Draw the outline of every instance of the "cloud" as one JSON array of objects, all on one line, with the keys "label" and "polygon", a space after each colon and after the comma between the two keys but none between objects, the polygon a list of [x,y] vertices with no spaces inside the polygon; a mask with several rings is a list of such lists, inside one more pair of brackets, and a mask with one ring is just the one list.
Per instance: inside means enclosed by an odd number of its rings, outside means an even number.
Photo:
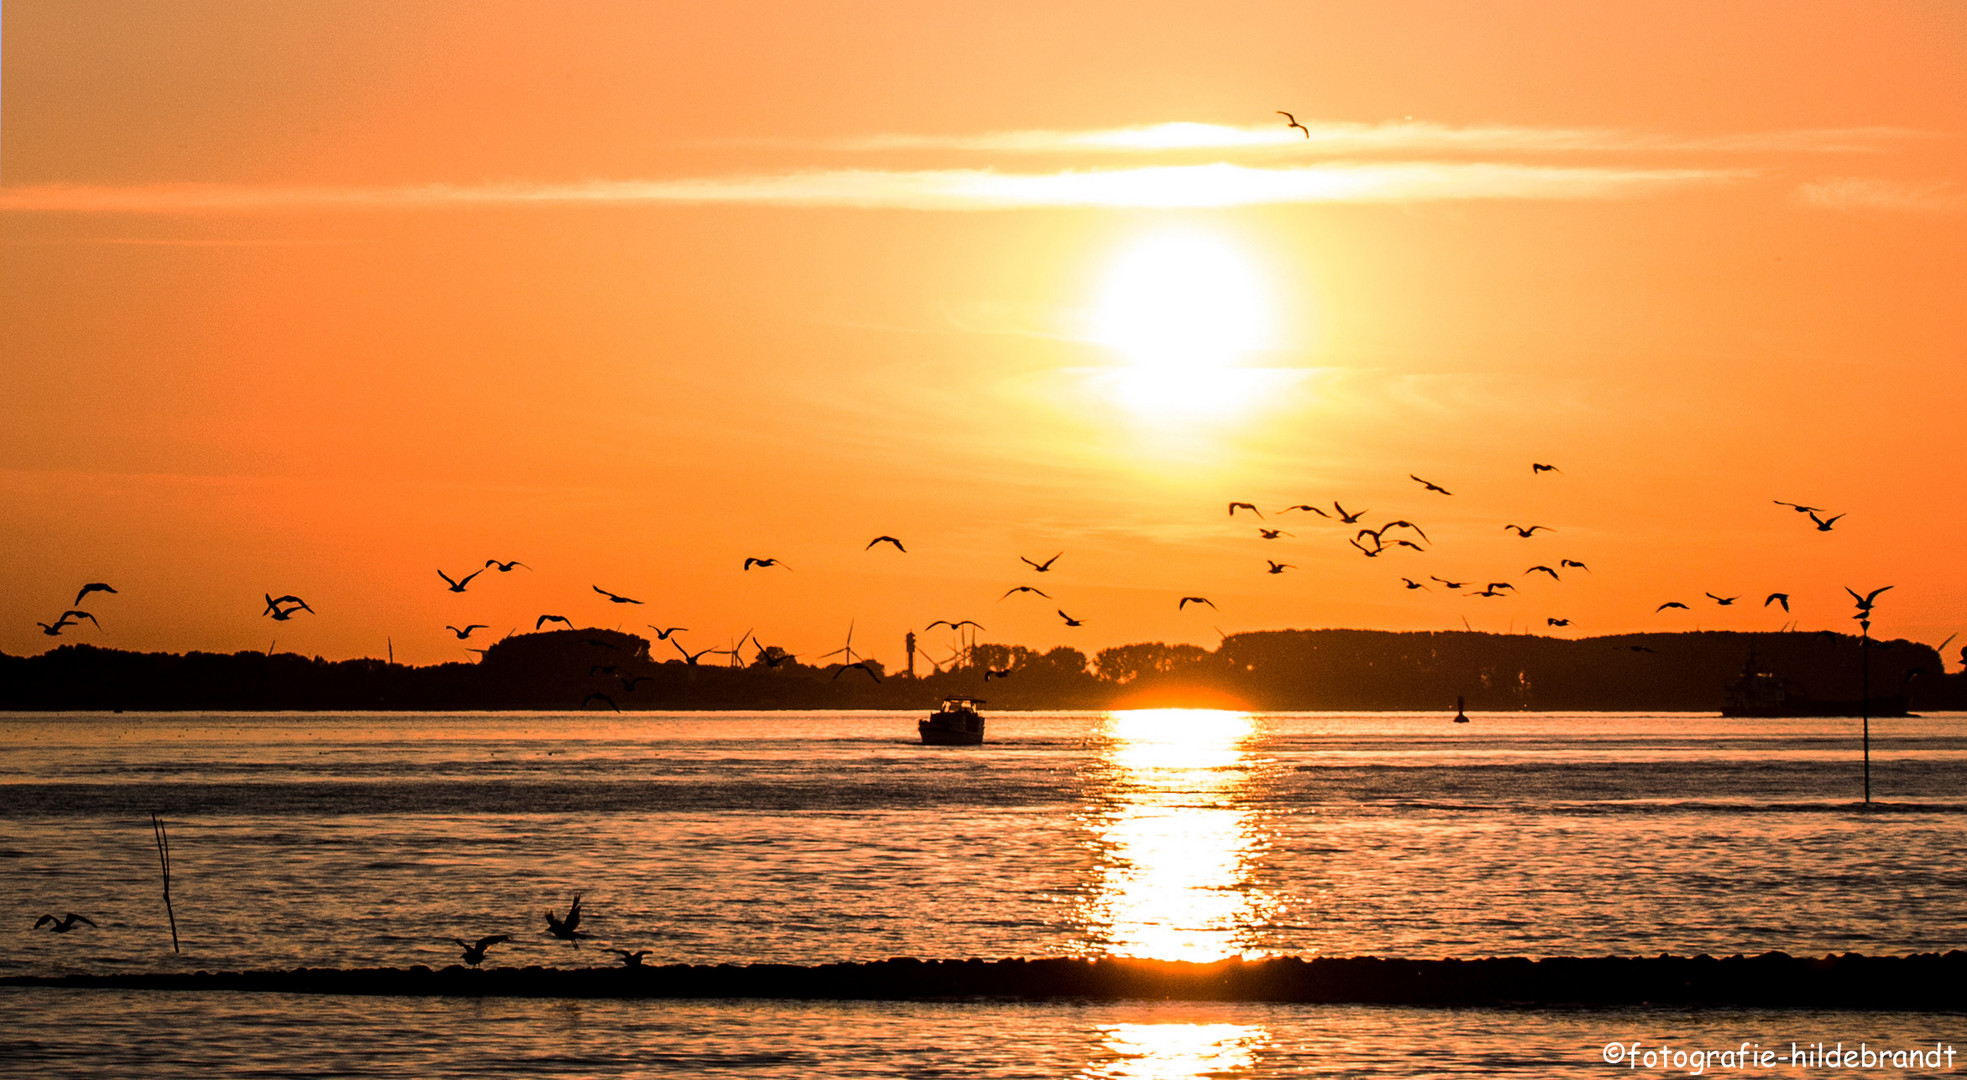
[{"label": "cloud", "polygon": [[1865,177],[1835,177],[1804,183],[1797,190],[1798,200],[1805,205],[1840,210],[1920,211],[1926,212],[1959,210],[1967,206],[1967,198],[1946,181],[1916,183]]},{"label": "cloud", "polygon": [[1580,168],[1484,163],[1411,162],[1266,168],[1222,164],[1032,173],[1002,173],[986,170],[841,170],[650,180],[344,187],[181,184],[124,186],[46,185],[0,188],[0,212],[20,213],[143,214],[227,214],[263,212],[425,210],[443,208],[682,204],[730,204],[947,211],[1113,207],[1195,208],[1293,204],[1400,203],[1465,200],[1570,200],[1638,197],[1693,185],[1723,183],[1753,174],[1739,170]]}]

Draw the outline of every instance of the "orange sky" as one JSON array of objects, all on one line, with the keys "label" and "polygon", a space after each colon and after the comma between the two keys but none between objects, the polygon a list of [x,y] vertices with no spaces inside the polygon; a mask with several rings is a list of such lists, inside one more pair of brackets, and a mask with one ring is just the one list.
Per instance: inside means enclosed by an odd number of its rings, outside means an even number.
[{"label": "orange sky", "polygon": [[[1961,342],[1967,339],[1967,16],[1953,4],[945,4],[15,3],[0,43],[0,651],[35,652],[59,642],[40,633],[87,580],[118,586],[60,638],[141,649],[266,648],[425,662],[465,657],[445,623],[529,627],[545,611],[601,626],[685,625],[693,647],[721,646],[746,630],[808,656],[854,639],[895,667],[902,633],[939,618],[981,620],[993,640],[1084,648],[1275,627],[1517,628],[1569,617],[1568,633],[1783,626],[1762,596],[1787,590],[1804,628],[1850,626],[1843,587],[1891,584],[1876,629],[1933,643],[1966,627]],[[1151,361],[1110,343],[1131,318],[1160,338],[1157,304],[1103,307],[1130,254],[1163,241],[1219,254],[1257,306],[1257,345],[1197,367],[1181,345]],[[1431,550],[1362,558],[1339,525],[1288,513],[1272,542],[1225,505],[1344,504],[1421,524]],[[1503,601],[1402,587],[1430,575],[1520,586]],[[258,614],[263,592],[304,595],[319,612],[276,625]],[[441,582],[497,556],[532,565],[449,594]],[[1825,534],[1772,498],[1849,514]],[[1563,557],[1591,565],[1557,583],[1522,573]],[[1207,287],[1160,263],[1179,302]],[[739,570],[745,556],[778,556],[794,570]],[[862,546],[881,532],[904,538],[908,554]],[[1182,594],[1210,595],[1220,611],[1174,608]],[[1042,578],[1017,562],[1064,551]],[[1026,582],[1057,598],[997,597]],[[1504,522],[1555,527],[1521,541]],[[615,607],[593,585],[649,601]]]}]

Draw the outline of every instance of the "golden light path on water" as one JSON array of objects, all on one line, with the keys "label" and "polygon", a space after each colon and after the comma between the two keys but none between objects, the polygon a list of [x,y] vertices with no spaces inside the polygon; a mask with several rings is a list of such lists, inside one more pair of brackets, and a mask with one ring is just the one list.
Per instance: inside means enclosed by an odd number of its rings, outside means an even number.
[{"label": "golden light path on water", "polygon": [[1082,1071],[1083,1077],[1137,1080],[1182,1080],[1195,1077],[1217,1077],[1235,1075],[1255,1068],[1259,1052],[1270,1042],[1270,1034],[1263,1026],[1226,1023],[1171,1022],[1115,1024],[1103,1028],[1103,1050],[1114,1057]]},{"label": "golden light path on water", "polygon": [[1246,798],[1256,766],[1251,746],[1260,730],[1255,716],[1222,710],[1163,709],[1112,712],[1098,729],[1108,781],[1108,803],[1093,823],[1102,857],[1099,883],[1088,914],[1089,927],[1112,955],[1201,962],[1251,954],[1252,931],[1275,901],[1250,882],[1266,842]]}]

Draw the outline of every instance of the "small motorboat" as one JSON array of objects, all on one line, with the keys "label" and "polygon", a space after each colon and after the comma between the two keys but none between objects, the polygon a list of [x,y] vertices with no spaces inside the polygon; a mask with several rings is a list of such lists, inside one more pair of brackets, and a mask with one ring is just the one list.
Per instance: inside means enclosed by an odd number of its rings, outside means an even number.
[{"label": "small motorboat", "polygon": [[918,722],[918,729],[922,742],[927,745],[980,745],[983,741],[985,720],[976,707],[984,703],[981,699],[954,697],[944,699],[936,712]]}]

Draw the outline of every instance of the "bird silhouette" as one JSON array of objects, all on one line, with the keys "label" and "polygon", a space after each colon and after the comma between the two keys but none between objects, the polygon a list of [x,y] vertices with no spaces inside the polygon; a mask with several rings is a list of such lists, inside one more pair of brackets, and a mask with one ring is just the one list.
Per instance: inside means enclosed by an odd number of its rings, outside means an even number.
[{"label": "bird silhouette", "polygon": [[1491,590],[1504,589],[1515,591],[1515,586],[1509,582],[1491,582],[1487,584],[1487,589]]},{"label": "bird silhouette", "polygon": [[1294,536],[1294,535],[1279,529],[1272,529],[1260,527],[1258,531],[1262,538],[1268,540],[1273,540],[1281,536]]},{"label": "bird silhouette", "polygon": [[1033,568],[1034,572],[1047,572],[1051,569],[1052,565],[1063,554],[1060,552],[1040,563],[1019,555],[1020,560]]},{"label": "bird silhouette", "polygon": [[1811,514],[1821,509],[1823,509],[1802,504],[1798,504],[1781,500],[1772,500],[1775,504],[1789,507],[1799,513]]},{"label": "bird silhouette", "polygon": [[716,650],[706,649],[693,654],[684,649],[677,641],[671,640],[671,644],[683,657],[689,666],[697,666],[700,657]]},{"label": "bird silhouette", "polygon": [[1565,568],[1572,568],[1581,569],[1590,572],[1587,565],[1579,561],[1568,559],[1561,559],[1559,566]]},{"label": "bird silhouette", "polygon": [[460,579],[454,579],[440,569],[436,571],[448,583],[449,591],[456,593],[463,593],[470,581],[485,570],[482,568]]},{"label": "bird silhouette", "polygon": [[1453,590],[1458,590],[1470,583],[1461,581],[1453,581],[1435,576],[1430,574],[1430,579],[1442,584],[1448,589]]},{"label": "bird silhouette", "polygon": [[1280,513],[1298,510],[1309,511],[1317,514],[1322,517],[1330,518],[1332,516],[1318,507],[1307,504],[1297,504],[1283,509]]},{"label": "bird silhouette", "polygon": [[73,912],[69,912],[59,918],[52,914],[44,914],[34,925],[33,929],[38,929],[47,924],[53,933],[65,933],[75,928],[77,923],[85,924],[93,928],[98,926],[92,920],[85,916]]},{"label": "bird silhouette", "polygon": [[1220,610],[1212,601],[1205,597],[1197,596],[1183,596],[1178,602],[1178,611],[1185,609],[1186,606],[1192,603],[1209,605],[1212,609]]},{"label": "bird silhouette", "polygon": [[1254,513],[1261,519],[1264,517],[1254,504],[1247,502],[1237,502],[1233,501],[1228,504],[1228,513],[1232,518],[1237,509],[1247,509]]},{"label": "bird silhouette", "polygon": [[1790,611],[1790,597],[1788,593],[1780,592],[1775,592],[1768,595],[1764,602],[1765,609],[1771,603],[1780,602],[1782,608],[1786,613]]},{"label": "bird silhouette", "polygon": [[1392,545],[1398,547],[1405,547],[1417,551],[1426,551],[1420,544],[1404,539],[1396,539],[1392,541]]},{"label": "bird silhouette", "polygon": [[1626,649],[1633,652],[1650,653],[1657,651],[1647,646],[1639,645],[1626,645]]},{"label": "bird silhouette", "polygon": [[987,632],[987,628],[976,622],[968,619],[955,621],[943,620],[939,619],[930,623],[925,629],[932,629],[939,625],[945,625],[956,631],[965,625]]},{"label": "bird silhouette", "polygon": [[1670,601],[1662,604],[1656,609],[1656,613],[1670,609],[1690,610],[1687,604],[1676,601]]},{"label": "bird silhouette", "polygon": [[72,609],[62,613],[57,621],[71,621],[77,623],[82,619],[86,619],[93,623],[99,631],[102,629],[100,623],[93,614],[87,611],[76,609]]},{"label": "bird silhouette", "polygon": [[1362,510],[1355,512],[1348,512],[1336,499],[1333,505],[1339,516],[1338,520],[1343,524],[1356,524],[1370,510]]},{"label": "bird silhouette", "polygon": [[1431,543],[1431,541],[1420,527],[1403,519],[1391,521],[1382,527],[1382,531],[1396,527],[1405,528],[1411,530],[1420,536],[1422,540]]},{"label": "bird silhouette", "polygon": [[574,942],[577,948],[579,939],[589,937],[587,933],[579,931],[578,927],[581,920],[580,895],[575,894],[565,919],[557,917],[550,908],[545,913],[547,927],[545,932],[559,939]]},{"label": "bird silhouette", "polygon": [[108,584],[99,582],[91,582],[81,587],[73,603],[78,606],[88,594],[94,592],[104,592],[114,594],[118,591]]},{"label": "bird silhouette", "polygon": [[1029,592],[1045,598],[1050,599],[1051,597],[1036,587],[1020,585],[1010,589],[1000,597],[1000,601],[1016,593],[1023,592]]},{"label": "bird silhouette", "polygon": [[536,633],[546,622],[555,622],[563,624],[570,630],[574,629],[571,620],[564,616],[549,614],[542,614],[536,620]]},{"label": "bird silhouette", "polygon": [[1362,545],[1356,537],[1348,539],[1348,543],[1358,549],[1364,556],[1369,558],[1378,557],[1384,550],[1383,546],[1368,547],[1363,544]]},{"label": "bird silhouette", "polygon": [[1486,597],[1490,598],[1505,597],[1510,594],[1497,590],[1495,583],[1492,583],[1484,589],[1471,594],[1473,596]]},{"label": "bird silhouette", "polygon": [[446,628],[454,633],[459,640],[463,640],[468,639],[471,633],[477,629],[489,628],[487,624],[470,624],[463,628],[447,624]]},{"label": "bird silhouette", "polygon": [[1265,560],[1268,564],[1268,573],[1274,575],[1283,573],[1285,569],[1297,568],[1292,564],[1284,564],[1271,560]]},{"label": "bird silhouette", "polygon": [[491,935],[480,938],[474,943],[468,943],[461,939],[453,938],[463,951],[462,959],[465,963],[475,968],[479,966],[485,958],[487,949],[493,945],[512,940],[508,935]]},{"label": "bird silhouette", "polygon": [[1423,584],[1402,576],[1402,578],[1405,588],[1409,590],[1426,590],[1429,588]]},{"label": "bird silhouette", "polygon": [[1503,527],[1507,530],[1515,530],[1520,538],[1530,538],[1538,530],[1555,531],[1550,527],[1539,525],[1534,525],[1527,527],[1518,526],[1513,524],[1507,524]]},{"label": "bird silhouette", "polygon": [[1305,126],[1299,123],[1291,113],[1281,110],[1277,110],[1277,114],[1285,116],[1288,122],[1287,128],[1300,130],[1306,139],[1310,139],[1310,132]]},{"label": "bird silhouette", "polygon": [[295,595],[288,594],[275,599],[268,594],[263,594],[267,605],[262,615],[272,615],[277,618],[284,618],[277,614],[281,604],[292,604],[296,610],[305,610],[314,614],[313,609],[301,598]]},{"label": "bird silhouette", "polygon": [[1416,475],[1410,474],[1410,478],[1416,482],[1422,484],[1425,490],[1440,493],[1446,495],[1454,494],[1439,485],[1421,478]]},{"label": "bird silhouette", "polygon": [[742,568],[747,571],[753,567],[768,568],[776,566],[789,570],[793,569],[774,558],[765,558],[747,557]]},{"label": "bird silhouette", "polygon": [[870,549],[877,544],[885,542],[894,546],[898,552],[907,553],[901,541],[893,536],[882,535],[870,540],[863,550]]},{"label": "bird silhouette", "polygon": [[581,701],[581,708],[585,709],[592,702],[599,701],[608,705],[613,711],[620,712],[620,708],[610,695],[597,692],[591,692]]},{"label": "bird silhouette", "polygon": [[1529,568],[1524,572],[1525,576],[1534,572],[1542,572],[1547,574],[1554,580],[1562,580],[1556,570],[1548,566],[1539,564]]},{"label": "bird silhouette", "polygon": [[516,560],[502,561],[495,559],[488,559],[485,564],[486,569],[495,567],[502,573],[506,573],[517,567],[522,568],[533,569],[529,566]]},{"label": "bird silhouette", "polygon": [[46,636],[60,636],[62,630],[69,626],[75,624],[63,617],[57,620],[55,624],[36,622]]},{"label": "bird silhouette", "polygon": [[1740,596],[1721,597],[1710,592],[1703,593],[1714,601],[1720,606],[1731,606]]},{"label": "bird silhouette", "polygon": [[621,682],[625,693],[632,693],[641,682],[652,680],[653,676],[629,676],[617,674],[615,677]]},{"label": "bird silhouette", "polygon": [[1817,531],[1824,532],[1832,531],[1832,527],[1836,521],[1840,520],[1846,514],[1839,514],[1827,519],[1819,517],[1813,512],[1808,515],[1814,523]]},{"label": "bird silhouette", "polygon": [[613,593],[602,589],[598,586],[592,586],[593,590],[609,599],[614,604],[642,604],[642,601]]},{"label": "bird silhouette", "polygon": [[1556,466],[1547,464],[1532,462],[1531,467],[1534,475],[1540,474],[1544,472],[1562,472]]},{"label": "bird silhouette", "polygon": [[653,624],[646,624],[651,629],[657,631],[657,640],[668,640],[671,634],[677,632],[686,631],[690,628],[680,626],[664,628],[658,627]]},{"label": "bird silhouette", "polygon": [[310,613],[314,613],[312,608],[302,604],[298,604],[283,609],[277,607],[269,613],[275,621],[287,621],[294,615],[304,610]]},{"label": "bird silhouette", "polygon": [[1083,621],[1075,619],[1065,613],[1061,608],[1057,612],[1064,621],[1066,626],[1071,627],[1078,627],[1083,625]]},{"label": "bird silhouette", "polygon": [[1870,593],[1862,596],[1848,586],[1845,587],[1847,592],[1852,596],[1859,610],[1868,615],[1872,608],[1878,595],[1893,588],[1889,585],[1871,591]]},{"label": "bird silhouette", "polygon": [[1546,618],[1547,626],[1558,627],[1565,627],[1570,625],[1571,620],[1567,618]]},{"label": "bird silhouette", "polygon": [[651,954],[651,950],[640,950],[632,951],[620,949],[613,950],[620,956],[625,967],[636,968],[641,967],[643,958]]},{"label": "bird silhouette", "polygon": [[865,673],[877,683],[881,681],[880,675],[865,661],[857,661],[850,664],[838,665],[831,678],[837,680],[845,670],[859,670]]}]

